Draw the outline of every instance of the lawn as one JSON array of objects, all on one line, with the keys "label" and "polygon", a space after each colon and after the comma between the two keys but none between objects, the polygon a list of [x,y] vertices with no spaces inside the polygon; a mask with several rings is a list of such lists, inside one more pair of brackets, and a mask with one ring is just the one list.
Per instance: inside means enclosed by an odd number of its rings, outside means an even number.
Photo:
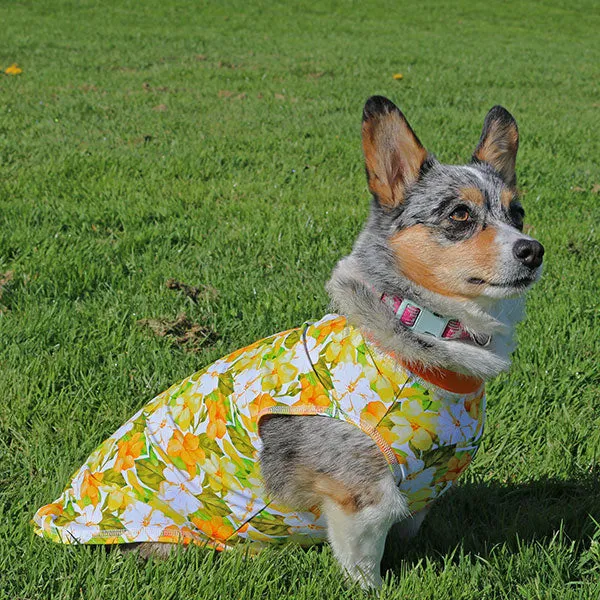
[{"label": "lawn", "polygon": [[[512,370],[488,385],[489,415],[483,447],[458,489],[433,510],[418,540],[409,546],[387,548],[384,599],[594,599],[600,598],[600,393],[599,340],[600,106],[598,87],[600,13],[596,2],[309,2],[27,1],[1,4],[1,71],[17,62],[23,73],[0,78],[0,599],[94,598],[357,598],[361,592],[343,587],[330,550],[272,549],[249,561],[241,550],[218,556],[199,548],[164,562],[139,563],[134,556],[94,548],[57,546],[34,536],[28,521],[39,506],[53,500],[89,453],[152,396],[228,351],[325,313],[329,304],[323,286],[335,262],[348,251],[369,211],[360,143],[360,117],[366,97],[385,94],[401,106],[424,144],[445,162],[465,162],[477,142],[486,111],[496,103],[509,108],[522,130],[518,172],[527,224],[546,248],[545,276],[531,294]],[[166,283],[171,279],[198,287],[197,301]]]}]

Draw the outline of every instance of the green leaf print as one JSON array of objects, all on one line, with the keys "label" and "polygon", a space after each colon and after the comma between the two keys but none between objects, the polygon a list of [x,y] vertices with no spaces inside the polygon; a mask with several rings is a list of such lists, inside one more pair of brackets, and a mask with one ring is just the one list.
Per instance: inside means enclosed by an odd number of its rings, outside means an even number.
[{"label": "green leaf print", "polygon": [[108,530],[120,530],[124,529],[123,525],[120,520],[116,517],[112,515],[108,515],[103,517],[99,524],[101,530],[105,531]]},{"label": "green leaf print", "polygon": [[209,519],[213,516],[225,517],[232,513],[227,504],[209,488],[204,488],[202,494],[195,497],[203,504],[203,508],[190,515],[189,518],[196,516],[204,520]]},{"label": "green leaf print", "polygon": [[146,428],[146,417],[142,414],[139,418],[134,421],[132,429],[124,436],[121,441],[126,441],[132,438],[134,434],[139,433],[144,433]]},{"label": "green leaf print", "polygon": [[233,377],[230,371],[220,374],[219,377],[218,389],[226,397],[231,395],[234,389],[233,384]]},{"label": "green leaf print", "polygon": [[210,438],[206,433],[202,433],[198,435],[199,443],[199,447],[203,449],[206,452],[210,452],[215,454],[220,457],[224,454],[222,450],[219,446],[214,439]]},{"label": "green leaf print", "polygon": [[366,345],[363,343],[356,347],[357,355],[357,360],[358,364],[360,364],[364,366],[368,364],[369,362],[367,358],[367,353],[368,351]]},{"label": "green leaf print", "polygon": [[327,389],[333,389],[333,384],[331,378],[330,373],[325,360],[324,357],[320,357],[318,361],[313,365],[314,370],[316,374],[323,386]]},{"label": "green leaf print", "polygon": [[291,331],[286,337],[284,343],[285,347],[289,349],[296,345],[300,340],[300,330],[296,329]]},{"label": "green leaf print", "polygon": [[237,429],[229,426],[227,428],[233,446],[243,455],[251,458],[255,452],[247,432],[241,428]]},{"label": "green leaf print", "polygon": [[64,510],[63,515],[65,515],[70,520],[76,516],[78,514],[73,506],[73,503],[70,499],[67,505]]},{"label": "green leaf print", "polygon": [[290,527],[283,522],[283,518],[279,521],[275,521],[259,518],[252,518],[250,524],[257,530],[264,534],[275,537],[287,537],[290,533],[289,528]]},{"label": "green leaf print", "polygon": [[107,469],[103,474],[102,485],[111,485],[117,488],[122,488],[127,485],[123,476],[120,472],[116,472],[111,469]]},{"label": "green leaf print", "polygon": [[162,468],[156,465],[149,459],[143,459],[135,461],[136,472],[139,479],[146,486],[153,490],[158,490],[161,482],[165,480],[165,478],[162,473]]},{"label": "green leaf print", "polygon": [[193,385],[192,381],[188,379],[189,380],[184,380],[175,393],[171,396],[171,400],[174,400],[191,388]]},{"label": "green leaf print", "polygon": [[424,462],[424,468],[429,468],[429,467],[443,464],[447,464],[450,459],[456,454],[456,445],[451,446],[447,446],[433,450],[423,452],[421,458]]}]

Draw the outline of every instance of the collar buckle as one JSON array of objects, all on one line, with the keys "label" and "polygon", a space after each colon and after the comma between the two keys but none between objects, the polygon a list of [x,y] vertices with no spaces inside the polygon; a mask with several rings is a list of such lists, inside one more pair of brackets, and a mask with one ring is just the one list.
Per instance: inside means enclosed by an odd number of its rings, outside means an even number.
[{"label": "collar buckle", "polygon": [[404,326],[418,333],[426,334],[443,339],[462,339],[472,341],[481,347],[487,347],[491,341],[491,336],[483,334],[477,335],[468,333],[458,319],[445,318],[411,301],[383,293],[380,300],[392,309],[394,314]]}]

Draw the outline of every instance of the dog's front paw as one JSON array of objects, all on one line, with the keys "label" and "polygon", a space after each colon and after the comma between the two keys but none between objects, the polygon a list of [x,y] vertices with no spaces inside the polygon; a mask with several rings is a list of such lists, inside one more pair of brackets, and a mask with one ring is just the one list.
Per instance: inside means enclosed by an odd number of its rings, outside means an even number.
[{"label": "dog's front paw", "polygon": [[383,583],[379,570],[379,565],[375,568],[356,565],[348,567],[344,567],[345,574],[349,583],[353,583],[358,584],[363,590],[377,590],[381,588]]}]

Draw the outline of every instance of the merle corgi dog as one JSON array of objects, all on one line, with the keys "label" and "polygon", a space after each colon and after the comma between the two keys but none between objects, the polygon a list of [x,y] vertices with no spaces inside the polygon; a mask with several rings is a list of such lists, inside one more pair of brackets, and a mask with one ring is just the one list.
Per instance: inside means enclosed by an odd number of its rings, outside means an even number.
[{"label": "merle corgi dog", "polygon": [[326,538],[347,577],[365,587],[381,586],[380,563],[389,529],[406,538],[415,535],[434,501],[450,487],[475,456],[482,435],[485,411],[484,381],[509,368],[515,327],[523,316],[523,295],[540,276],[544,246],[523,232],[524,212],[517,194],[515,167],[519,138],[516,121],[503,107],[495,106],[486,116],[481,136],[468,165],[444,165],[424,148],[400,110],[385,97],[371,97],[363,109],[362,138],[368,186],[372,195],[370,215],[350,254],[339,261],[327,285],[334,312],[317,322],[267,338],[214,363],[153,399],[93,453],[58,500],[40,509],[33,520],[39,534],[64,543],[140,543],[141,554],[162,553],[176,543],[201,543],[222,550],[240,541],[263,543],[288,540],[311,543]]},{"label": "merle corgi dog", "polygon": [[[460,381],[486,380],[509,368],[511,352],[515,349],[515,326],[524,316],[523,294],[540,278],[544,249],[543,245],[523,232],[524,211],[518,196],[515,167],[519,141],[517,122],[504,107],[494,106],[486,116],[480,138],[468,165],[444,165],[425,149],[400,110],[390,100],[376,95],[367,101],[363,111],[362,140],[368,186],[372,195],[370,215],[350,254],[339,261],[327,285],[334,311],[343,316],[379,349],[421,375],[426,384],[439,385],[461,393]],[[394,533],[408,539],[416,535],[432,503],[428,503],[416,512],[406,508],[410,501],[388,469],[379,447],[354,426],[322,417],[284,416],[266,421],[261,430],[264,447],[261,455],[263,476],[268,489],[291,505],[317,503],[325,509],[333,553],[350,578],[370,588],[381,585],[380,567],[386,536],[395,522]],[[414,309],[441,318],[442,327],[435,331],[414,327]],[[352,460],[340,460],[340,448],[351,448]]]}]

